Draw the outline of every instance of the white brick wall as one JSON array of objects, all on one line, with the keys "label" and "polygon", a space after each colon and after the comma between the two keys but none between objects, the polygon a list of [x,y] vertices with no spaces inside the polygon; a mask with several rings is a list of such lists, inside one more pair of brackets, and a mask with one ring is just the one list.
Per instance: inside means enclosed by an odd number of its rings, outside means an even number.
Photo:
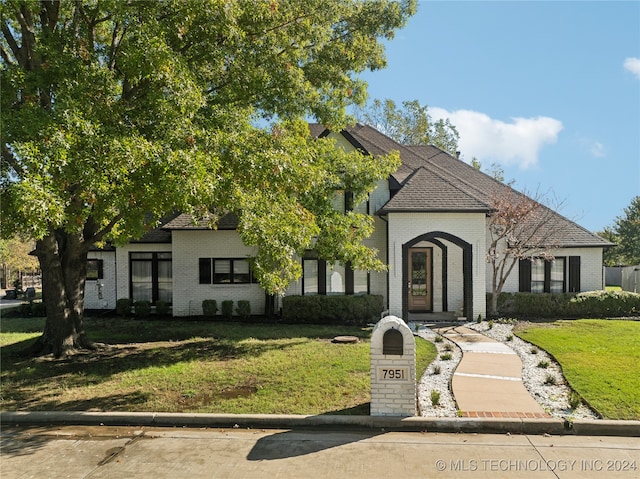
[{"label": "white brick wall", "polygon": [[85,283],[85,308],[90,309],[115,309],[116,305],[116,251],[90,251],[88,254],[88,259],[99,259],[103,260],[103,278],[96,280],[87,280]]},{"label": "white brick wall", "polygon": [[[580,285],[582,291],[592,291],[604,289],[603,265],[602,252],[602,248],[565,248],[551,251],[554,256],[561,256],[566,258],[565,270],[568,276],[568,261],[570,256],[580,256],[581,260]],[[518,292],[519,288],[519,268],[517,263],[512,273],[508,278],[504,286],[503,292]],[[491,266],[487,264],[487,292],[491,292]]]},{"label": "white brick wall", "polygon": [[[473,313],[485,315],[486,307],[486,297],[485,254],[486,250],[485,217],[484,213],[392,213],[388,215],[389,227],[390,272],[389,277],[389,311],[391,315],[402,316],[402,246],[417,237],[427,233],[438,231],[449,233],[472,245]],[[455,311],[462,308],[463,300],[462,250],[455,244],[444,241],[448,246],[448,311]],[[435,260],[433,269],[434,281],[442,275]],[[441,249],[434,245],[434,256]],[[442,298],[440,297],[434,307],[439,303],[442,308]],[[440,294],[441,289],[436,294]]]},{"label": "white brick wall", "polygon": [[195,231],[173,231],[173,316],[202,315],[202,301],[206,299],[217,300],[219,309],[223,300],[233,300],[235,309],[239,300],[250,300],[252,314],[264,314],[265,293],[259,284],[230,284],[226,285],[214,284],[199,284],[199,258],[246,258],[252,254],[253,250],[242,243],[237,232],[225,230],[199,230]]}]

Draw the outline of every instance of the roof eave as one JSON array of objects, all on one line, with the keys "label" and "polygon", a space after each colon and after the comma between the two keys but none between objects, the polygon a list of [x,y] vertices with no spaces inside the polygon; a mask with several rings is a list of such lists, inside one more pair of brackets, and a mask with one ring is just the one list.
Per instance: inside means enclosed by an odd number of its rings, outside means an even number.
[{"label": "roof eave", "polygon": [[388,208],[382,207],[376,214],[380,216],[383,215],[387,215],[391,213],[468,213],[487,214],[492,210],[485,208],[465,208],[461,209],[447,208],[437,209],[439,208]]}]

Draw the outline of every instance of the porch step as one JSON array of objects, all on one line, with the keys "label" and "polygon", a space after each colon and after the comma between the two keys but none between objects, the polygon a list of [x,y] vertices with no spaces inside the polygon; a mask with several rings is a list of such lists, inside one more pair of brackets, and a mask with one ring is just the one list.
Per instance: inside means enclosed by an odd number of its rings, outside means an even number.
[{"label": "porch step", "polygon": [[409,313],[408,318],[409,322],[432,323],[463,323],[468,320],[465,318],[459,318],[455,313],[451,312],[436,312],[434,313]]}]

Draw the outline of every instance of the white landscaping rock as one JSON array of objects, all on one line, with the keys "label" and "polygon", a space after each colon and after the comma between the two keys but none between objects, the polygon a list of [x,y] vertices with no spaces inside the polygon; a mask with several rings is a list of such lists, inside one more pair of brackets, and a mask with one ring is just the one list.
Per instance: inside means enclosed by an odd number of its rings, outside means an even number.
[{"label": "white landscaping rock", "polygon": [[[451,391],[451,380],[454,372],[458,364],[462,358],[462,352],[458,346],[450,340],[443,337],[442,342],[435,342],[435,337],[439,335],[432,330],[428,328],[421,327],[417,334],[422,338],[434,343],[438,350],[437,356],[433,363],[429,366],[420,379],[417,386],[418,392],[418,402],[419,414],[424,417],[457,417],[457,407]],[[433,390],[439,391],[440,395],[439,405],[435,406],[432,405],[431,394]],[[439,355],[449,353],[453,356],[451,360],[441,360]],[[440,366],[440,374],[434,374],[434,366]],[[452,348],[449,352],[446,348]]]},{"label": "white landscaping rock", "polygon": [[[493,347],[501,351],[509,347],[518,354],[523,364],[522,377],[523,383],[532,396],[550,416],[571,420],[576,419],[600,419],[597,415],[583,404],[575,410],[569,408],[568,400],[571,389],[567,384],[558,363],[544,351],[512,334],[513,324],[495,322],[490,330],[488,322],[477,323],[473,322],[463,325],[501,342]],[[456,344],[444,337],[442,342],[435,342],[435,337],[439,335],[429,328],[420,326],[417,335],[435,344],[438,350],[437,357],[424,373],[417,384],[419,414],[424,417],[457,417],[457,407],[451,389],[451,379],[462,357],[462,352]],[[440,392],[440,404],[436,406],[431,405],[431,393],[434,389]],[[557,385],[544,385],[547,375],[554,375]],[[440,355],[448,352],[453,356],[451,360],[440,360]],[[541,360],[549,363],[547,368],[536,367]],[[440,367],[440,374],[433,374],[435,365]],[[415,331],[415,323],[411,323],[410,328]],[[508,336],[512,336],[511,340],[507,341]],[[453,348],[449,352],[445,348]],[[535,349],[536,353],[531,352]]]},{"label": "white landscaping rock", "polygon": [[[569,397],[571,390],[565,379],[560,366],[548,353],[512,334],[513,324],[494,322],[493,327],[489,330],[489,323],[485,321],[481,323],[469,323],[465,325],[507,345],[515,351],[521,359],[523,364],[522,377],[523,383],[532,396],[542,407],[548,413],[554,417],[566,419],[600,419],[597,415],[583,404],[573,411],[569,406]],[[549,374],[555,378],[556,384],[552,385],[544,384]],[[542,361],[548,363],[548,368],[541,368],[537,365]],[[508,336],[512,336],[511,340],[507,341]]]}]

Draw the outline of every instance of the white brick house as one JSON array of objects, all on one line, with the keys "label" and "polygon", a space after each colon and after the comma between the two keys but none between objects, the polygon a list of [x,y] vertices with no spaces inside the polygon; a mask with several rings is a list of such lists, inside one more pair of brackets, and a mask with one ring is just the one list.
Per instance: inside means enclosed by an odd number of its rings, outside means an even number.
[{"label": "white brick house", "polygon": [[[303,277],[289,287],[285,295],[324,294],[381,294],[390,314],[406,319],[412,314],[448,312],[471,319],[486,313],[486,293],[491,291],[491,272],[485,260],[489,236],[490,195],[500,183],[478,170],[432,146],[411,147],[400,145],[371,127],[358,125],[335,134],[318,125],[310,125],[312,134],[319,137],[330,135],[335,138],[339,147],[359,150],[375,156],[398,150],[402,164],[387,180],[379,182],[366,204],[357,206],[357,210],[374,216],[375,232],[365,243],[379,250],[382,261],[390,266],[386,273],[353,271],[340,265],[329,265],[312,255],[300,259],[304,272]],[[238,218],[230,214],[221,219],[217,231],[196,224],[186,215],[175,215],[140,240],[116,249],[90,251],[90,274],[85,287],[86,308],[113,309],[118,298],[162,300],[172,303],[173,316],[201,315],[203,300],[249,300],[253,314],[263,314],[274,304],[253,279],[246,259],[254,252],[243,244],[235,230]],[[564,234],[562,243],[553,253],[556,260],[520,263],[506,282],[504,291],[574,292],[604,289],[602,253],[610,243],[556,213]]]}]

